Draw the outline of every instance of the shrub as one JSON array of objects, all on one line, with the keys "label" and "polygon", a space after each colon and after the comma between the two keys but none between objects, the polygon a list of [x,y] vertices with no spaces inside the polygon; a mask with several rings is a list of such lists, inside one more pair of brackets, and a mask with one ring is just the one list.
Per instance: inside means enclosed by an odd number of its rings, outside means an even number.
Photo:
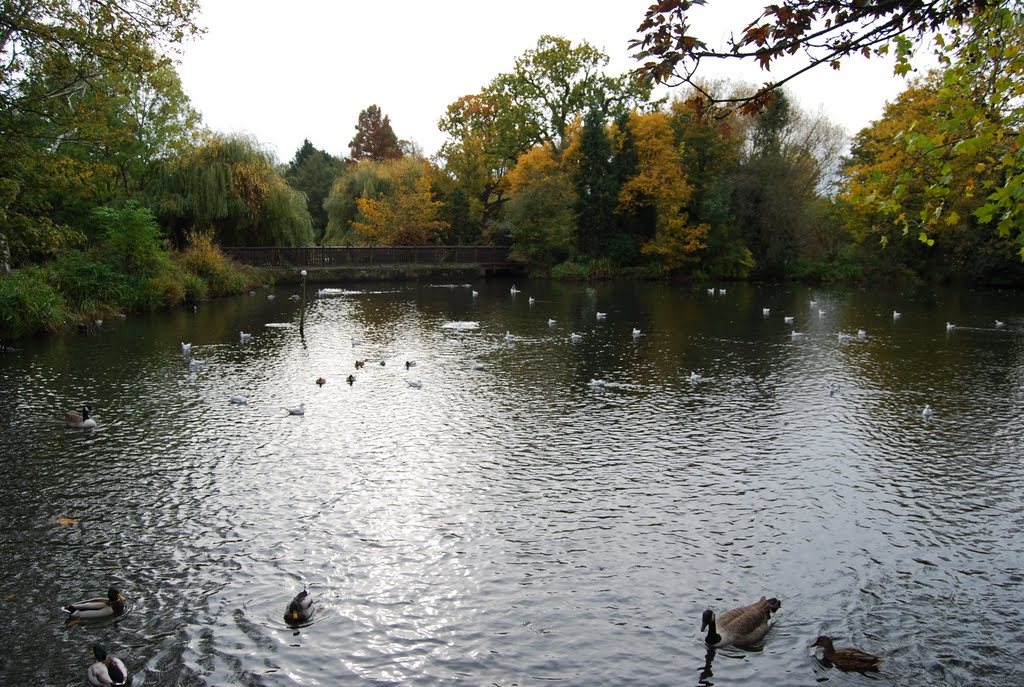
[{"label": "shrub", "polygon": [[25,268],[0,278],[0,340],[6,341],[21,338],[43,332],[56,332],[64,323],[66,316],[64,303],[60,295],[47,281],[44,272],[37,268]]},{"label": "shrub", "polygon": [[62,294],[67,304],[74,310],[84,313],[93,313],[98,311],[102,304],[114,309],[123,309],[129,306],[133,300],[131,296],[129,282],[126,275],[115,270],[97,255],[76,250],[72,250],[64,253],[48,267],[49,282]]}]

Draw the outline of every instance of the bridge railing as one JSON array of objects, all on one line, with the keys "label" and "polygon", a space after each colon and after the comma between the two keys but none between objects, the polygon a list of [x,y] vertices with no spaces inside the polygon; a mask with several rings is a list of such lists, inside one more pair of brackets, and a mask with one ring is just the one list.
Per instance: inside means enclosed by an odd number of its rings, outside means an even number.
[{"label": "bridge railing", "polygon": [[489,266],[510,265],[509,246],[373,246],[369,247],[221,247],[222,252],[229,257],[243,263],[263,267],[290,267],[312,269],[325,269],[358,266],[379,266],[416,264],[433,265],[464,265],[475,264]]}]

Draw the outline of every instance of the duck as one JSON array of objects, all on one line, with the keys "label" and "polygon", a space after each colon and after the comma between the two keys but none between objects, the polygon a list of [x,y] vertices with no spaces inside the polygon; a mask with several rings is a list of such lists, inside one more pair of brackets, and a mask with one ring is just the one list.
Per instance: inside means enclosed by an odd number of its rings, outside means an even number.
[{"label": "duck", "polygon": [[89,620],[119,616],[125,612],[125,598],[116,587],[109,587],[106,597],[95,597],[63,606],[62,610],[70,615],[66,623],[73,624],[83,620]]},{"label": "duck", "polygon": [[931,417],[932,417],[933,411],[930,404],[926,404],[922,412],[922,417],[926,422],[930,421]]},{"label": "duck", "polygon": [[315,381],[315,382],[318,386],[322,388],[323,385],[326,384],[326,379],[321,376],[319,376]]},{"label": "duck", "polygon": [[356,379],[351,373],[346,379],[346,382],[350,385],[352,385]]},{"label": "duck", "polygon": [[379,362],[379,365],[382,367],[386,366],[386,360],[382,358]]},{"label": "duck", "polygon": [[820,635],[811,646],[823,648],[823,657],[825,661],[834,665],[841,670],[862,672],[879,670],[882,658],[853,647],[847,647],[836,649],[831,638],[825,635]]},{"label": "duck", "polygon": [[268,294],[267,297],[268,300],[273,300],[275,299],[275,295],[273,294]]},{"label": "duck", "polygon": [[767,634],[772,622],[772,614],[782,607],[779,599],[762,597],[758,601],[752,604],[727,611],[719,617],[710,609],[703,611],[701,631],[708,630],[705,641],[709,646],[716,647],[731,646],[744,647],[751,646],[759,641]]},{"label": "duck", "polygon": [[846,343],[850,341],[852,337],[848,334],[844,333],[838,333],[838,343]]},{"label": "duck", "polygon": [[67,426],[78,428],[95,428],[96,424],[95,420],[89,416],[91,410],[89,406],[83,406],[81,413],[75,410],[68,410],[65,417]]},{"label": "duck", "polygon": [[187,342],[181,342],[180,347],[181,345],[181,351],[183,355],[189,354],[192,346],[192,344]]},{"label": "duck", "polygon": [[829,396],[832,397],[837,393],[838,393],[840,388],[838,384],[839,383],[831,382],[828,384]]},{"label": "duck", "polygon": [[360,369],[364,368],[365,362],[365,360],[356,360],[355,363],[355,369]]},{"label": "duck", "polygon": [[309,621],[314,611],[312,598],[307,590],[305,588],[290,601],[284,617],[285,622],[292,625],[296,624],[305,623]]},{"label": "duck", "polygon": [[409,387],[418,389],[422,387],[422,381],[418,379],[407,379],[407,384]]},{"label": "duck", "polygon": [[94,644],[91,650],[96,660],[87,671],[87,678],[89,683],[98,687],[106,687],[124,685],[128,684],[129,674],[125,664],[118,658],[108,654],[105,647],[100,644]]},{"label": "duck", "polygon": [[252,337],[251,333],[247,333],[243,331],[240,331],[240,342],[245,343],[250,341]]},{"label": "duck", "polygon": [[304,415],[305,410],[304,401],[297,406],[289,408],[290,407],[281,407],[284,409],[291,415],[295,415],[300,416]]},{"label": "duck", "polygon": [[238,405],[247,405],[248,401],[247,397],[241,394],[235,394],[230,397],[230,403]]},{"label": "duck", "polygon": [[417,365],[416,361],[407,360],[405,363],[405,367],[408,369]]},{"label": "duck", "polygon": [[590,387],[595,387],[602,388],[606,386],[606,381],[601,379],[596,379],[592,378],[589,383]]}]

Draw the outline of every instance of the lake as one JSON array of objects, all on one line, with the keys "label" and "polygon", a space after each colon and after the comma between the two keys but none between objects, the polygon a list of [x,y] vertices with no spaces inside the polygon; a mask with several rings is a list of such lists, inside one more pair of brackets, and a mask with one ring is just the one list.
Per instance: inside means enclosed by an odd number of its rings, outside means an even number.
[{"label": "lake", "polygon": [[[3,684],[82,685],[94,641],[126,661],[137,685],[817,685],[1008,685],[1024,681],[1018,649],[1024,636],[1024,477],[1024,306],[1019,293],[990,290],[823,290],[806,287],[715,284],[713,290],[642,283],[578,285],[497,279],[470,284],[310,284],[302,335],[295,287],[283,285],[181,311],[102,322],[83,333],[27,342],[0,358],[0,423],[3,553],[0,598],[5,630],[0,675]],[[764,594],[782,600],[773,628],[756,650],[706,650],[700,630],[701,612],[747,605]],[[821,633],[886,658],[880,674],[843,673],[820,662],[809,645]],[[104,593],[111,584],[125,593],[129,610],[119,618],[65,626],[60,605]],[[290,598],[306,587],[315,600],[312,620],[295,629],[282,620]],[[65,427],[64,412],[87,403],[98,426],[90,431]],[[286,413],[303,402],[304,416]]]}]

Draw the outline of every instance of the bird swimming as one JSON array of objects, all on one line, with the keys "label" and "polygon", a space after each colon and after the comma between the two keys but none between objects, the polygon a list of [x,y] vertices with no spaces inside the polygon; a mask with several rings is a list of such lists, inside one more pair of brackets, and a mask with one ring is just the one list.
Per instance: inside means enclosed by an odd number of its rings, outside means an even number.
[{"label": "bird swimming", "polygon": [[701,631],[707,630],[705,641],[709,646],[716,647],[729,646],[748,647],[758,642],[767,634],[772,622],[772,616],[781,606],[781,602],[775,598],[768,599],[762,596],[760,600],[750,605],[729,610],[718,616],[710,609],[703,611]]},{"label": "bird swimming", "polygon": [[323,385],[326,384],[326,379],[321,376],[319,376],[315,381],[315,382],[318,386],[322,388]]},{"label": "bird swimming", "polygon": [[183,355],[186,354],[190,353],[190,352],[192,345],[191,343],[181,342],[181,351]]},{"label": "bird swimming", "polygon": [[949,322],[947,322],[946,325],[946,332],[950,332],[956,329],[956,325]]},{"label": "bird swimming", "polygon": [[251,333],[247,333],[243,331],[240,331],[240,342],[245,343],[250,341],[252,337]]},{"label": "bird swimming", "polygon": [[125,612],[125,597],[114,587],[109,587],[106,597],[94,597],[63,606],[62,610],[69,615],[67,624],[73,624],[83,620],[91,620],[119,616]]},{"label": "bird swimming", "polygon": [[641,330],[637,328],[633,328],[632,331],[632,335],[635,339],[636,338],[641,336]]},{"label": "bird swimming", "polygon": [[365,360],[356,360],[355,363],[355,369],[361,369],[363,368],[365,364]]},{"label": "bird swimming", "polygon": [[305,410],[304,401],[295,407],[281,407],[284,409],[291,415],[301,416],[304,415]]},{"label": "bird swimming", "polygon": [[582,339],[582,335],[581,335],[577,333],[573,332],[571,333],[570,334],[570,341],[574,343],[578,342]]},{"label": "bird swimming", "polygon": [[692,371],[689,377],[689,381],[694,384],[698,384],[702,379],[702,375]]},{"label": "bird swimming", "polygon": [[313,613],[313,601],[307,590],[304,589],[292,599],[289,604],[284,617],[285,622],[291,625],[305,623],[310,620]]},{"label": "bird swimming", "polygon": [[91,410],[89,406],[83,406],[81,412],[74,410],[68,410],[65,417],[66,425],[77,428],[96,428],[96,421],[90,417]]},{"label": "bird swimming", "polygon": [[927,403],[922,412],[922,417],[926,422],[930,421],[931,417],[932,417],[933,411],[930,405]]},{"label": "bird swimming", "polygon": [[100,644],[94,644],[91,650],[96,660],[87,671],[87,678],[89,683],[97,687],[114,687],[128,684],[129,674],[125,665],[120,659],[108,654],[104,646]]},{"label": "bird swimming", "polygon": [[811,646],[824,648],[823,655],[825,661],[834,665],[841,670],[862,672],[867,671],[877,671],[883,659],[856,648],[848,647],[836,649],[831,638],[825,635],[820,635]]},{"label": "bird swimming", "polygon": [[771,309],[769,308],[763,308],[762,310],[763,316],[767,317],[770,316]]},{"label": "bird swimming", "polygon": [[248,400],[246,396],[239,394],[235,394],[230,397],[230,403],[240,405],[248,405]]},{"label": "bird swimming", "polygon": [[995,321],[995,328],[1002,328],[1005,326],[1005,322],[1004,322],[997,319]]},{"label": "bird swimming", "polygon": [[606,317],[607,313],[603,312],[596,312],[596,318],[597,320],[601,320],[606,319]]},{"label": "bird swimming", "polygon": [[785,324],[793,324],[794,322],[794,317],[792,316],[786,316],[783,318]]},{"label": "bird swimming", "polygon": [[408,360],[405,363],[406,368],[408,369],[414,366],[416,366],[416,361],[412,361]]},{"label": "bird swimming", "polygon": [[352,385],[356,379],[351,373],[346,379],[346,382],[350,385]]},{"label": "bird swimming", "polygon": [[547,324],[550,326],[555,326],[556,324],[556,320],[554,319],[548,319]]},{"label": "bird swimming", "polygon": [[422,387],[422,381],[418,379],[409,379],[405,381],[407,381],[407,385],[412,388],[416,388],[418,389]]}]

